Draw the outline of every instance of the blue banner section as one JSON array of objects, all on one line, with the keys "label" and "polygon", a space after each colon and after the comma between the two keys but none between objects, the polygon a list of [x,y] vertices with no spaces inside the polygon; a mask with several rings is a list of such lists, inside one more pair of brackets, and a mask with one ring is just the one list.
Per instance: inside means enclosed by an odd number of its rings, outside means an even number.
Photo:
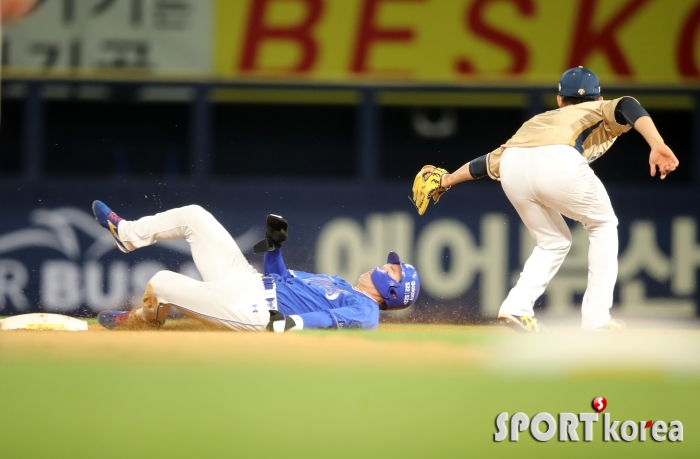
[{"label": "blue banner section", "polygon": [[[464,322],[494,317],[509,288],[513,285],[535,244],[497,183],[484,181],[464,184],[451,190],[421,218],[407,198],[411,187],[406,183],[367,186],[348,182],[283,183],[246,180],[239,183],[175,184],[55,182],[29,188],[21,184],[1,184],[0,188],[0,315],[40,311],[86,316],[109,308],[138,303],[149,277],[164,268],[199,277],[185,240],[168,241],[124,255],[114,247],[110,234],[98,225],[90,212],[93,199],[101,199],[128,220],[180,206],[197,203],[212,213],[233,236],[252,264],[260,269],[263,257],[252,253],[252,247],[263,235],[267,213],[283,215],[290,223],[290,238],[285,244],[285,260],[291,269],[337,274],[353,283],[362,272],[383,263],[389,250],[400,252],[402,259],[415,265],[422,278],[422,292],[417,304],[403,315],[417,320]],[[685,319],[697,315],[700,308],[697,272],[700,267],[700,192],[649,179],[649,187],[608,189],[620,221],[619,273],[614,307],[628,315]],[[539,303],[548,314],[566,314],[578,309],[587,283],[588,235],[579,223],[571,222],[573,246],[566,260]]]}]

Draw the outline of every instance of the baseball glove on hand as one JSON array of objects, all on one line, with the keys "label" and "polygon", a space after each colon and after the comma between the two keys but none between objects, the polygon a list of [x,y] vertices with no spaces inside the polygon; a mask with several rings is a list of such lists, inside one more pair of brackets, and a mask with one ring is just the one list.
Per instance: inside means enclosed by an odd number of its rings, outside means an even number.
[{"label": "baseball glove on hand", "polygon": [[259,253],[276,250],[280,248],[282,243],[288,238],[288,223],[285,219],[278,215],[270,214],[267,217],[266,237],[254,246],[254,253]]},{"label": "baseball glove on hand", "polygon": [[441,195],[449,189],[441,186],[442,176],[448,172],[444,169],[429,165],[425,165],[415,177],[412,189],[413,193],[413,198],[409,197],[415,206],[419,215],[424,215],[432,196],[434,202],[438,202]]}]

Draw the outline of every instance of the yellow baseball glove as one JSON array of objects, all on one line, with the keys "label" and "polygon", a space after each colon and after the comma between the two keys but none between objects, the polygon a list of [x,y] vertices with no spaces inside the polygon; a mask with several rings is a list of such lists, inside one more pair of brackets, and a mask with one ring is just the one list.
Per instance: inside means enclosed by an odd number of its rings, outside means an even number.
[{"label": "yellow baseball glove", "polygon": [[415,177],[412,189],[413,193],[411,200],[415,206],[419,215],[424,215],[432,196],[434,202],[438,202],[441,195],[448,189],[441,186],[442,176],[448,172],[444,169],[429,165],[425,165]]}]

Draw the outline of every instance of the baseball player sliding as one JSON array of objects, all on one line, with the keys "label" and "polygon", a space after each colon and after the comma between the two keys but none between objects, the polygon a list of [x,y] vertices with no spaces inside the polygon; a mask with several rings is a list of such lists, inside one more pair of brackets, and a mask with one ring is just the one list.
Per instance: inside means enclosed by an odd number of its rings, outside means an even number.
[{"label": "baseball player sliding", "polygon": [[626,97],[605,101],[601,96],[599,79],[591,70],[579,66],[565,71],[559,81],[558,109],[539,114],[523,124],[511,139],[492,152],[470,161],[453,173],[426,165],[416,177],[413,188],[413,200],[420,215],[424,214],[431,196],[436,203],[442,194],[453,185],[487,176],[502,183],[502,188],[536,242],[536,247],[526,263],[516,285],[512,288],[498,312],[499,322],[519,331],[540,332],[540,326],[534,316],[533,306],[559,268],[569,250],[572,238],[562,215],[582,223],[590,238],[588,283],[582,306],[582,329],[615,331],[624,328],[624,322],[610,318],[609,310],[613,301],[613,291],[617,276],[617,257],[618,251],[617,220],[606,190],[589,165],[610,148],[618,136],[634,128],[644,137],[651,149],[649,157],[650,173],[652,177],[659,173],[661,180],[677,168],[680,162],[663,140],[646,110],[634,98]]},{"label": "baseball player sliding", "polygon": [[279,332],[313,328],[356,328],[373,329],[378,326],[380,311],[406,308],[414,303],[419,295],[420,283],[418,274],[413,266],[401,262],[398,254],[390,251],[386,264],[361,275],[354,287],[339,277],[288,270],[282,258],[281,244],[287,237],[287,222],[279,216],[268,215],[266,238],[255,247],[264,252],[264,276],[257,272],[248,262],[232,237],[210,213],[196,205],[173,209],[133,221],[122,219],[101,201],[94,201],[93,211],[98,222],[110,231],[118,248],[126,253],[154,244],[158,241],[185,238],[190,246],[194,262],[202,278],[202,282],[172,271],[160,271],[150,279],[140,305],[128,312],[115,310],[103,311],[98,316],[99,323],[111,329],[162,325],[171,307],[175,307],[184,314],[205,323],[234,330],[269,331]]}]

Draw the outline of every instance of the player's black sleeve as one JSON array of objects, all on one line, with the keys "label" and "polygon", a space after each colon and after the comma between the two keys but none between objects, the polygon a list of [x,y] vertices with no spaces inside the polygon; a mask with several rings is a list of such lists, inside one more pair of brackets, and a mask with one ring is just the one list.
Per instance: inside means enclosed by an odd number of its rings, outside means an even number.
[{"label": "player's black sleeve", "polygon": [[469,162],[469,171],[471,175],[474,179],[478,179],[483,177],[487,175],[486,155],[483,155]]},{"label": "player's black sleeve", "polygon": [[649,116],[648,112],[634,99],[630,97],[623,97],[617,104],[615,111],[615,120],[618,124],[634,126],[634,125],[639,118],[645,116]]}]

